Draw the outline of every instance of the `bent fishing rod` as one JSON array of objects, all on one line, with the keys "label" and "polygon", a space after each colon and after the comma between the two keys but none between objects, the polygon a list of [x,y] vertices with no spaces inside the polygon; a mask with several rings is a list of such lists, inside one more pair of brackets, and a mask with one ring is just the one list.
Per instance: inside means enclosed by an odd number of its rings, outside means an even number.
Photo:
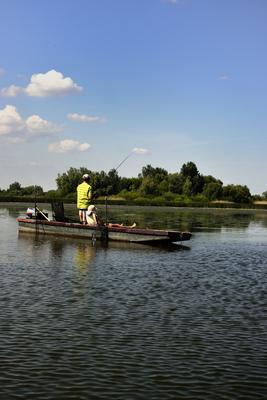
[{"label": "bent fishing rod", "polygon": [[[132,152],[130,153],[119,163],[117,167],[113,169],[116,173],[118,170],[125,161],[126,163],[126,160],[134,153]],[[105,222],[107,225],[107,217],[108,211],[107,213],[108,209],[107,211],[108,206],[107,203],[108,196],[106,193],[105,200]]]}]

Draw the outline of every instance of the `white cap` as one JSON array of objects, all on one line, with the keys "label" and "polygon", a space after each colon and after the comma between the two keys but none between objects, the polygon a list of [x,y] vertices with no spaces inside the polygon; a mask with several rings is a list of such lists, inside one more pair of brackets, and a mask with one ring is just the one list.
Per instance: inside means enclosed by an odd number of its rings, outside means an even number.
[{"label": "white cap", "polygon": [[97,210],[96,209],[95,205],[89,205],[88,208],[88,212],[89,216],[93,211]]},{"label": "white cap", "polygon": [[84,179],[88,179],[89,177],[89,175],[88,174],[84,174],[82,178]]}]

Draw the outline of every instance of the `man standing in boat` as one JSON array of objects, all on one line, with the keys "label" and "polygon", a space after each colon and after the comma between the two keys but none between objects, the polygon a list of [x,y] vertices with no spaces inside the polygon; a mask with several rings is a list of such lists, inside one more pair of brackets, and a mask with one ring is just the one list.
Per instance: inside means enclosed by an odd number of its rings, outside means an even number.
[{"label": "man standing in boat", "polygon": [[77,186],[77,207],[79,211],[79,214],[80,222],[85,225],[87,223],[86,220],[86,214],[92,195],[92,189],[89,183],[89,176],[88,174],[84,174],[82,178],[83,178],[83,182]]}]

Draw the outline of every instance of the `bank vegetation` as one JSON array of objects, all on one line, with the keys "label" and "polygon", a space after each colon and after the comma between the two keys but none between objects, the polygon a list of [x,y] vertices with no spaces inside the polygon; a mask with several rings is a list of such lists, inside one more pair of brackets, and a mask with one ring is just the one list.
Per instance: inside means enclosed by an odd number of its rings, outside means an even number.
[{"label": "bank vegetation", "polygon": [[94,203],[104,203],[107,198],[109,203],[135,205],[185,206],[206,207],[228,207],[267,208],[267,191],[260,195],[252,196],[247,185],[233,184],[224,185],[222,181],[210,175],[204,175],[199,172],[195,163],[191,161],[182,165],[180,172],[170,173],[162,168],[149,165],[144,166],[140,174],[136,177],[129,178],[120,176],[114,168],[107,173],[103,171],[95,172],[84,167],[76,168],[71,167],[68,171],[58,175],[56,179],[57,189],[45,192],[41,186],[35,185],[24,187],[18,182],[11,183],[7,190],[0,190],[0,201],[32,201],[34,197],[38,202],[50,202],[54,200],[62,200],[66,203],[76,203],[76,189],[81,180],[82,175],[86,173],[90,175],[90,183],[93,189]]}]

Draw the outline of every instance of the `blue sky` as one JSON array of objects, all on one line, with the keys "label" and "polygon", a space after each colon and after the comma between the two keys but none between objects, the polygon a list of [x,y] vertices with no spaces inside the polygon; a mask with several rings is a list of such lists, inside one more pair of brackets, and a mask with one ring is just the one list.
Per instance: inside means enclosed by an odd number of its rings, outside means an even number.
[{"label": "blue sky", "polygon": [[266,170],[267,114],[266,110],[267,90],[267,54],[266,50],[267,32],[267,1],[261,0],[48,0],[44,2],[33,0],[2,0],[0,19],[0,188],[5,189],[16,180],[23,186],[38,184],[46,190],[56,188],[55,177],[71,168],[84,166],[94,171],[107,171],[117,166],[127,155],[132,154],[118,171],[121,176],[136,176],[146,164],[164,168],[169,172],[178,172],[184,162],[193,161],[203,175],[212,175],[227,184],[240,184],[248,186],[253,195],[267,190]]}]

